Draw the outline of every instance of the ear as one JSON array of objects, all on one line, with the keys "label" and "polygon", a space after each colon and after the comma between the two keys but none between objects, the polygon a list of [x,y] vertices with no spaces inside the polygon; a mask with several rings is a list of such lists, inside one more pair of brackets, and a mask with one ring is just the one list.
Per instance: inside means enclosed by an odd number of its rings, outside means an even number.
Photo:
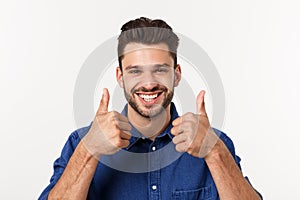
[{"label": "ear", "polygon": [[178,63],[175,69],[175,73],[174,86],[177,87],[178,86],[181,79],[181,67]]},{"label": "ear", "polygon": [[116,78],[118,83],[121,88],[125,87],[123,85],[123,74],[120,67],[117,67],[116,70]]}]

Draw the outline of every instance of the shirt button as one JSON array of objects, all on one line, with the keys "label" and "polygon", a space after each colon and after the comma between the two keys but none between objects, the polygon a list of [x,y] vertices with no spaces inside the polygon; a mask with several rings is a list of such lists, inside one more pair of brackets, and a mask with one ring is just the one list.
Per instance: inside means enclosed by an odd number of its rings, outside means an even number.
[{"label": "shirt button", "polygon": [[154,147],[153,145],[152,150],[155,151],[156,149],[155,145]]},{"label": "shirt button", "polygon": [[152,185],[152,190],[156,190],[157,188],[157,186],[156,185]]}]

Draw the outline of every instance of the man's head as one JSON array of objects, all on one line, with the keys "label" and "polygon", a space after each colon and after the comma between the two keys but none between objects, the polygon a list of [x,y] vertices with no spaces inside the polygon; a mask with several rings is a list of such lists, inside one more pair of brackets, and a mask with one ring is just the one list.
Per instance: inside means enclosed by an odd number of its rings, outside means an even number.
[{"label": "man's head", "polygon": [[129,104],[134,111],[144,117],[148,118],[156,116],[169,106],[173,97],[174,87],[178,85],[181,77],[181,71],[180,67],[177,63],[177,49],[179,39],[168,24],[161,20],[152,20],[145,18],[141,18],[130,21],[123,25],[121,33],[119,37],[118,50],[119,62],[119,66],[117,69],[117,79],[120,85],[124,90],[125,96]]},{"label": "man's head", "polygon": [[122,71],[122,60],[125,54],[124,50],[127,44],[132,43],[140,43],[150,45],[163,43],[167,45],[170,53],[174,60],[174,68],[177,64],[177,50],[179,42],[179,38],[173,31],[171,27],[164,21],[159,19],[152,20],[148,18],[142,17],[137,19],[130,21],[124,24],[121,28],[121,33],[118,38],[118,57],[119,65]]}]

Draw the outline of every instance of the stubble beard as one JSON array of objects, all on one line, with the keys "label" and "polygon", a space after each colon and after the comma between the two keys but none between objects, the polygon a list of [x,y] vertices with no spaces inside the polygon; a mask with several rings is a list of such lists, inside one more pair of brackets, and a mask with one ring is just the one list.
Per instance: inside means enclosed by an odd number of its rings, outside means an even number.
[{"label": "stubble beard", "polygon": [[165,95],[165,97],[161,105],[157,104],[155,104],[149,108],[146,111],[138,105],[134,96],[135,95],[134,92],[132,93],[127,92],[124,86],[124,94],[126,99],[131,107],[140,115],[145,118],[152,118],[157,116],[163,112],[165,110],[166,110],[172,101],[172,100],[174,93],[174,88],[172,88],[172,90],[165,89],[162,95]]}]

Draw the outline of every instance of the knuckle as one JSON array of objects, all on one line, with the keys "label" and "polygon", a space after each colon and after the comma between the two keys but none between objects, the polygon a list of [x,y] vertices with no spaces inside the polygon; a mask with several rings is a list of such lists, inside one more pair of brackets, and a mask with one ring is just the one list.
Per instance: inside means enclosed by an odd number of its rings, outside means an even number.
[{"label": "knuckle", "polygon": [[194,149],[193,144],[189,144],[186,149],[188,150],[186,151],[192,151]]},{"label": "knuckle", "polygon": [[115,126],[119,127],[120,123],[117,119],[114,119],[113,122]]},{"label": "knuckle", "polygon": [[132,125],[131,127],[130,123],[128,123],[129,129],[130,132],[132,129]]},{"label": "knuckle", "polygon": [[126,132],[126,134],[129,140],[132,136],[132,134],[130,132]]},{"label": "knuckle", "polygon": [[186,124],[186,126],[193,128],[194,128],[195,124],[193,121],[187,121]]},{"label": "knuckle", "polygon": [[129,141],[127,139],[124,143],[123,141],[124,144],[123,147],[127,147],[129,145]]},{"label": "knuckle", "polygon": [[115,134],[117,135],[115,136],[120,136],[122,132],[121,131],[120,129],[116,128]]},{"label": "knuckle", "polygon": [[183,134],[182,137],[184,141],[188,141],[189,138],[187,134]]},{"label": "knuckle", "polygon": [[174,137],[172,140],[173,143],[176,144],[177,144],[177,137]]},{"label": "knuckle", "polygon": [[120,113],[114,110],[115,111],[111,111],[112,115],[117,119],[119,118],[120,114]]},{"label": "knuckle", "polygon": [[111,120],[117,121],[118,119],[116,115],[112,114],[111,116]]},{"label": "knuckle", "polygon": [[125,130],[131,131],[132,128],[129,123],[127,123],[122,126],[126,129]]},{"label": "knuckle", "polygon": [[191,120],[192,122],[196,124],[197,123],[199,123],[199,117],[198,116],[194,116]]},{"label": "knuckle", "polygon": [[[185,130],[188,132],[193,135],[194,132],[195,134],[195,129],[194,128],[196,127],[191,126],[187,126],[189,127]],[[191,137],[192,137],[192,136],[191,135]]]},{"label": "knuckle", "polygon": [[189,117],[192,117],[194,114],[192,112],[188,112],[186,115]]},{"label": "knuckle", "polygon": [[120,148],[121,146],[122,148],[122,140],[119,138],[118,138],[115,143],[116,146]]},{"label": "knuckle", "polygon": [[112,128],[116,130],[117,132],[118,130],[118,126],[117,122],[113,120],[111,123],[112,123]]},{"label": "knuckle", "polygon": [[[170,132],[172,133],[170,134],[175,134],[176,130],[175,128],[172,128]],[[174,139],[174,138],[173,137],[173,139]]]},{"label": "knuckle", "polygon": [[114,116],[117,116],[118,112],[117,114],[117,111],[113,110],[112,112],[111,110],[111,114]]},{"label": "knuckle", "polygon": [[113,121],[114,117],[111,113],[108,113],[105,117],[106,119],[111,121],[112,119]]},{"label": "knuckle", "polygon": [[112,125],[116,125],[116,120],[115,119],[111,119],[110,122]]}]

